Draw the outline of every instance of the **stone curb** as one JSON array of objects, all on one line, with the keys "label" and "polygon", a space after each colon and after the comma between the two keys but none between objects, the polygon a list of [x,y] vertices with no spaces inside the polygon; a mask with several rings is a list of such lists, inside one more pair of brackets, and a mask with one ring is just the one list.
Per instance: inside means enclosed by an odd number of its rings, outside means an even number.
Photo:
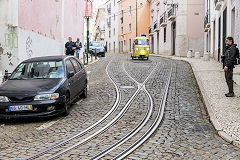
[{"label": "stone curb", "polygon": [[215,116],[213,111],[212,110],[210,102],[209,104],[208,96],[207,96],[199,76],[197,71],[193,64],[190,62],[184,57],[165,56],[163,55],[152,55],[151,53],[151,56],[167,58],[171,59],[176,60],[184,61],[190,64],[194,73],[196,79],[202,95],[203,97],[204,102],[207,109],[208,113],[210,117],[210,120],[214,127],[218,132],[218,135],[225,140],[225,141],[230,143],[239,148],[240,148],[240,141],[235,140],[232,136],[228,135],[222,128]]},{"label": "stone curb", "polygon": [[[89,67],[88,66],[93,64],[100,60],[100,58],[97,58],[97,59],[90,62],[86,65],[84,65],[85,68]],[[83,59],[81,57],[80,61],[83,62]],[[95,58],[94,57],[94,59],[95,59]]]}]

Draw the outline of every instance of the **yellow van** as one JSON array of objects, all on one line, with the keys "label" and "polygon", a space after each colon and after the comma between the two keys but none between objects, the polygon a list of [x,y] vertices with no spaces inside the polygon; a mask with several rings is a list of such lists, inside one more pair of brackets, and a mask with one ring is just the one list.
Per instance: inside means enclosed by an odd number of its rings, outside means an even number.
[{"label": "yellow van", "polygon": [[149,51],[150,53],[149,43],[149,39],[146,37],[136,37],[133,43],[133,50],[131,54],[132,59],[136,58],[141,59],[142,59],[146,58],[148,61],[149,57]]}]

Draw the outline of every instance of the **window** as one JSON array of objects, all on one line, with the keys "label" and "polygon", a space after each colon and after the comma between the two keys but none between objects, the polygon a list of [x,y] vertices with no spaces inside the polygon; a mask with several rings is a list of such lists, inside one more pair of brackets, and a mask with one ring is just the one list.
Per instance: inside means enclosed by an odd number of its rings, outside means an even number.
[{"label": "window", "polygon": [[133,7],[129,6],[129,14],[132,14],[132,8]]},{"label": "window", "polygon": [[121,34],[123,34],[123,25],[121,28]]},{"label": "window", "polygon": [[164,29],[164,44],[166,41],[166,26]]},{"label": "window", "polygon": [[117,0],[114,0],[114,7],[115,5],[115,1]]},{"label": "window", "polygon": [[76,60],[72,58],[71,61],[72,62],[74,67],[77,73],[78,72],[81,70],[80,65]]},{"label": "window", "polygon": [[115,35],[115,27],[114,29],[114,37]]},{"label": "window", "polygon": [[44,79],[51,78],[49,79],[56,78],[63,78],[64,76],[64,71],[63,62],[61,61],[43,61],[38,62],[33,62],[25,63],[21,63],[17,68],[12,74],[10,78],[11,79],[15,79],[19,80],[26,79]]},{"label": "window", "polygon": [[109,38],[111,38],[111,31],[109,31]]},{"label": "window", "polygon": [[74,72],[75,73],[74,67],[73,66],[70,60],[67,60],[66,63],[67,73]]},{"label": "window", "polygon": [[135,45],[149,45],[149,40],[147,39],[139,39],[134,41]]},{"label": "window", "polygon": [[130,43],[132,43],[130,38],[129,41],[129,50],[131,53],[131,48],[132,44]]},{"label": "window", "polygon": [[129,32],[132,32],[131,26],[131,22],[129,25]]},{"label": "window", "polygon": [[115,17],[116,15],[114,13],[114,20],[115,22]]},{"label": "window", "polygon": [[124,45],[126,45],[126,40],[124,40]]}]

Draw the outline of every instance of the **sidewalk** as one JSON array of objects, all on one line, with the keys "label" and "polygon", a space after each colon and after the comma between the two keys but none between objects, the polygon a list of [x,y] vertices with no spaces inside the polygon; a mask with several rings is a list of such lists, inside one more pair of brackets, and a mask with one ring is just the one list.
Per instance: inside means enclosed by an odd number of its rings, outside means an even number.
[{"label": "sidewalk", "polygon": [[240,66],[236,66],[234,73],[234,81],[236,82],[234,85],[234,89],[236,97],[231,98],[227,98],[224,94],[228,92],[227,85],[225,81],[224,72],[222,69],[222,64],[212,59],[209,61],[205,61],[201,58],[202,59],[188,58],[177,57],[171,56],[161,56],[164,57],[169,58],[177,60],[181,60],[189,62],[191,65],[196,78],[200,89],[210,117],[210,119],[218,133],[222,138],[236,146],[240,147]]}]

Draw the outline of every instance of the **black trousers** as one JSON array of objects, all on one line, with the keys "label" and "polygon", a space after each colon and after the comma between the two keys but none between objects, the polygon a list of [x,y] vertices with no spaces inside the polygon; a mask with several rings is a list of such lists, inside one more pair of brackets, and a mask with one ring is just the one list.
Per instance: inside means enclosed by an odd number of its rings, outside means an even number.
[{"label": "black trousers", "polygon": [[228,69],[228,71],[225,71],[225,78],[228,86],[229,92],[230,93],[234,93],[233,88],[233,69]]}]

